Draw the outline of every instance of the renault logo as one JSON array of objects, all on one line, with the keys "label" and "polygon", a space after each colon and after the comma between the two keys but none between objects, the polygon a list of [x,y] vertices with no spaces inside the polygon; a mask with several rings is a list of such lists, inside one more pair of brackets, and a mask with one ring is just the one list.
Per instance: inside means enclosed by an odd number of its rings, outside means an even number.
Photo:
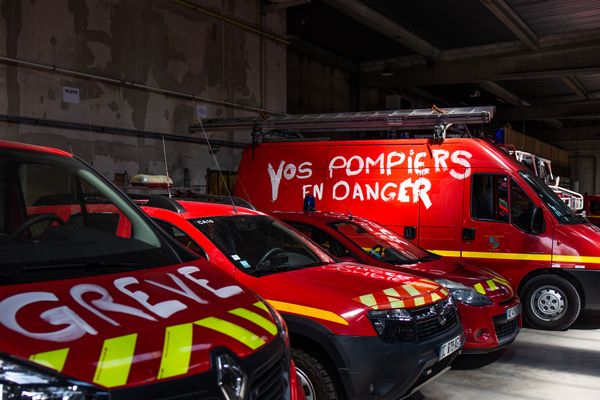
[{"label": "renault logo", "polygon": [[441,325],[445,325],[446,321],[447,323],[447,318],[444,312],[444,308],[442,304],[437,304],[433,307],[435,308],[435,312],[437,315],[438,320]]},{"label": "renault logo", "polygon": [[247,376],[242,369],[232,357],[226,354],[223,354],[216,357],[216,364],[218,384],[226,400],[241,400],[245,397],[247,386]]}]

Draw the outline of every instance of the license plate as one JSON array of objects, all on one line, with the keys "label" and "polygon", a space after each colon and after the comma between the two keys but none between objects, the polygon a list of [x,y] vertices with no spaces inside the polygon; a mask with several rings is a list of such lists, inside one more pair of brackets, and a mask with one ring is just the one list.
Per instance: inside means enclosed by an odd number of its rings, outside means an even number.
[{"label": "license plate", "polygon": [[458,350],[460,349],[461,345],[461,336],[457,336],[451,340],[441,345],[439,352],[438,359],[441,360]]},{"label": "license plate", "polygon": [[521,305],[516,305],[506,310],[506,317],[508,321],[509,321],[517,317],[521,312]]}]

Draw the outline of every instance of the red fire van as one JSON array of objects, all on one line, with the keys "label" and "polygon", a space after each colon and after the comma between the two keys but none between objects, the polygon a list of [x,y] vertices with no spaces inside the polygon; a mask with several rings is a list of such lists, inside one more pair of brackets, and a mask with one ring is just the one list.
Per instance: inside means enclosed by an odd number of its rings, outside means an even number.
[{"label": "red fire van", "polygon": [[151,196],[143,209],[174,238],[197,253],[204,254],[213,264],[260,294],[285,318],[291,336],[292,354],[307,399],[400,399],[446,369],[458,353],[464,341],[463,329],[454,303],[447,290],[432,281],[412,275],[350,262],[337,262],[318,246],[281,222],[260,212],[230,205],[177,200],[165,197]]},{"label": "red fire van", "polygon": [[75,156],[55,149],[0,141],[0,399],[90,400],[111,399],[162,399],[185,398],[238,400],[247,399],[302,399],[293,365],[290,361],[289,340],[283,320],[268,304],[233,279],[183,247],[162,231],[123,194],[104,178]]},{"label": "red fire van", "polygon": [[236,195],[245,198],[262,212],[302,210],[304,197],[312,194],[317,200],[320,210],[353,213],[385,225],[416,244],[440,255],[461,259],[496,271],[508,279],[520,296],[524,307],[524,317],[532,326],[547,329],[565,329],[573,323],[583,308],[600,308],[600,230],[575,214],[532,172],[488,141],[469,138],[415,138],[394,140],[319,141],[299,141],[255,143],[245,150],[239,167]]}]

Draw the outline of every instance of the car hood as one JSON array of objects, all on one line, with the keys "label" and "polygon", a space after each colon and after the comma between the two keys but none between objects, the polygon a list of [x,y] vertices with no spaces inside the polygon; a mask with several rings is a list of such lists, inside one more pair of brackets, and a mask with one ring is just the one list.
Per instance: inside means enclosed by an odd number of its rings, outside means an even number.
[{"label": "car hood", "polygon": [[151,383],[157,381],[205,372],[211,368],[211,349],[226,347],[239,357],[245,357],[277,337],[277,329],[269,311],[255,295],[206,262],[197,261],[180,265],[73,279],[4,286],[0,286],[0,352],[55,370],[78,380],[109,388]]},{"label": "car hood", "polygon": [[408,265],[401,265],[397,266],[401,271],[412,272],[418,275],[432,280],[439,279],[448,279],[473,288],[496,302],[501,302],[509,299],[514,296],[514,292],[509,282],[504,278],[493,271],[471,265],[467,263],[440,258],[440,259]]},{"label": "car hood", "polygon": [[354,263],[345,262],[331,264],[253,278],[253,287],[280,311],[293,313],[305,307],[326,312],[330,320],[348,326],[353,320],[364,318],[367,310],[395,308],[412,308],[430,304],[448,296],[448,292],[440,286],[429,280],[409,274],[396,272],[391,270]]}]

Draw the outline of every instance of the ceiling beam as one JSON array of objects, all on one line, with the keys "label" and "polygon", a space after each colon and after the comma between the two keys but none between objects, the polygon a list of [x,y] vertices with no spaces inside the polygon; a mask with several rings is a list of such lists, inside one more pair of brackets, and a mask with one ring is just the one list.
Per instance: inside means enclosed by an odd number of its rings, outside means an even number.
[{"label": "ceiling beam", "polygon": [[279,10],[310,3],[311,0],[286,0],[288,1],[283,0],[275,1],[271,0],[271,4],[263,4],[261,10],[263,14],[266,13]]},{"label": "ceiling beam", "polygon": [[591,100],[595,98],[584,86],[575,76],[567,76],[561,78],[564,83],[579,97],[583,99]]},{"label": "ceiling beam", "polygon": [[481,3],[487,8],[510,30],[531,50],[538,50],[538,37],[532,30],[508,4],[503,0],[481,0]]},{"label": "ceiling beam", "polygon": [[321,1],[374,30],[412,50],[420,55],[430,59],[437,59],[441,53],[441,50],[414,34],[385,15],[377,11],[358,0],[321,0]]},{"label": "ceiling beam", "polygon": [[578,47],[573,46],[549,50],[541,50],[535,53],[523,53],[510,56],[500,56],[484,57],[440,63],[426,63],[404,67],[388,66],[396,73],[392,76],[382,77],[378,71],[362,72],[361,77],[361,84],[365,87],[395,87],[405,85],[416,85],[460,84],[476,82],[549,78],[577,75],[586,75],[600,73],[600,43],[588,46]]},{"label": "ceiling beam", "polygon": [[498,108],[494,120],[503,122],[510,121],[545,120],[552,119],[600,119],[600,100],[595,100],[591,101],[585,101],[557,104],[546,104],[540,105],[520,106],[508,108]]},{"label": "ceiling beam", "polygon": [[508,90],[493,82],[490,81],[480,82],[479,85],[480,87],[490,93],[504,101],[514,106],[526,106],[531,104],[524,100]]}]

